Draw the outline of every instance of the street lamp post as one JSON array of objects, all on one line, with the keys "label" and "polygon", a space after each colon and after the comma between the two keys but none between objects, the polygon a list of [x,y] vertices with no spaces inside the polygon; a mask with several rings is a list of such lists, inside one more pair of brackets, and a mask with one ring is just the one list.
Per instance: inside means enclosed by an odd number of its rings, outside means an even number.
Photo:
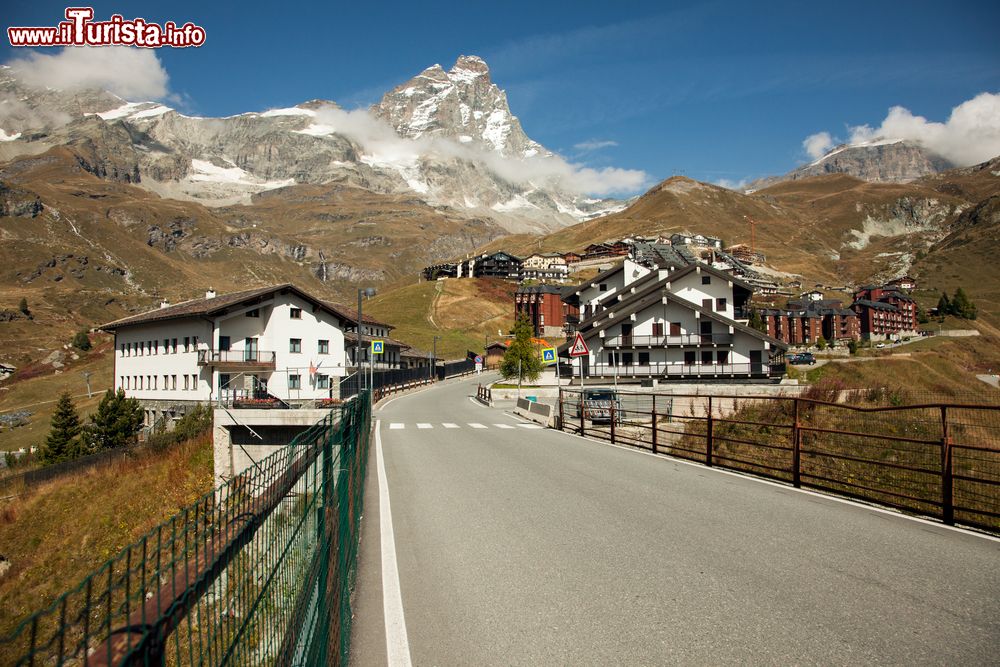
[{"label": "street lamp post", "polygon": [[433,344],[432,359],[432,379],[436,378],[436,360],[437,362],[436,353],[436,342],[442,337],[434,336],[432,346]]}]

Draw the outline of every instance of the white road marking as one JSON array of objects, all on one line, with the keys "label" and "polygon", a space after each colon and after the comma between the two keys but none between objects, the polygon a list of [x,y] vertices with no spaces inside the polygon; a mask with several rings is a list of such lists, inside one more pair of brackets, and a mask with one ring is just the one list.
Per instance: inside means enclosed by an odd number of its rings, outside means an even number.
[{"label": "white road marking", "polygon": [[452,423],[443,423],[442,426],[447,429],[452,429],[459,428],[458,424]]},{"label": "white road marking", "polygon": [[516,428],[512,425],[506,424],[493,424],[494,427],[502,429],[512,429]]},{"label": "white road marking", "polygon": [[418,423],[417,426],[418,429],[430,429],[434,427],[429,423]]},{"label": "white road marking", "polygon": [[389,428],[391,430],[405,429],[405,424],[401,423],[390,423]]},{"label": "white road marking", "polygon": [[544,428],[543,426],[538,424],[532,423],[520,423],[516,426],[527,429],[540,429]]},{"label": "white road marking", "polygon": [[383,609],[385,624],[387,656],[387,662],[390,667],[408,667],[412,664],[402,603],[389,495],[380,432],[381,421],[377,419],[375,429],[375,438],[379,495],[380,533],[382,568]]},{"label": "white road marking", "polygon": [[488,428],[484,425],[480,423],[469,423],[468,425],[473,428],[476,429],[485,429]]}]

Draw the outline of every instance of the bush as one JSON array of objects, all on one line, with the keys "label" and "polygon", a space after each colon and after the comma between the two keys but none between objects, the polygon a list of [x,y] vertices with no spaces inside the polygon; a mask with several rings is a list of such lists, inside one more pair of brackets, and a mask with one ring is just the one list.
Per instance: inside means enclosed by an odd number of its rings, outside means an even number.
[{"label": "bush", "polygon": [[82,351],[89,351],[92,347],[87,331],[80,331],[73,337],[72,346]]},{"label": "bush", "polygon": [[212,428],[213,422],[212,412],[207,406],[199,405],[176,422],[173,430],[152,434],[147,441],[148,446],[156,451],[160,451],[187,440],[192,439],[207,432]]},{"label": "bush", "polygon": [[848,346],[849,353],[852,355],[856,354],[858,350],[858,342],[853,339],[849,341]]}]

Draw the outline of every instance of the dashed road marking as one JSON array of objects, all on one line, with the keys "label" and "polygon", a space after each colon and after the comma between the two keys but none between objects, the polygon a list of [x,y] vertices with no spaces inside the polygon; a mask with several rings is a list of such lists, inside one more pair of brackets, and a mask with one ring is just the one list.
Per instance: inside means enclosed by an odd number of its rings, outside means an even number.
[{"label": "dashed road marking", "polygon": [[529,423],[520,423],[516,426],[527,429],[540,429],[545,428],[539,424]]},{"label": "dashed road marking", "polygon": [[508,424],[493,424],[494,427],[502,429],[512,429],[516,428],[512,425]]},{"label": "dashed road marking", "polygon": [[480,423],[469,423],[468,425],[473,428],[476,429],[484,429],[488,428],[488,427]]},{"label": "dashed road marking", "polygon": [[447,429],[452,429],[459,428],[459,425],[454,423],[443,423],[442,426]]},{"label": "dashed road marking", "polygon": [[430,429],[434,427],[429,423],[417,423],[417,428],[420,429]]},{"label": "dashed road marking", "polygon": [[390,423],[389,425],[389,429],[392,430],[404,429],[405,428],[405,424],[401,423]]}]

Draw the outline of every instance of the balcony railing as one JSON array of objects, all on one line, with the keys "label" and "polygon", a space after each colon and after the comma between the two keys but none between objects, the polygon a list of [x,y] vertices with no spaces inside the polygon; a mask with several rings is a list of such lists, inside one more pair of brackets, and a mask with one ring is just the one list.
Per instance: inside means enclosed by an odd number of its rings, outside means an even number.
[{"label": "balcony railing", "polygon": [[785,363],[745,363],[723,364],[683,364],[660,362],[645,364],[614,365],[601,362],[588,366],[590,376],[627,378],[632,377],[661,377],[682,379],[711,377],[726,378],[730,377],[741,378],[756,378],[779,377],[785,375],[786,367]]},{"label": "balcony railing", "polygon": [[232,366],[236,367],[247,366],[274,368],[276,363],[275,351],[247,350],[198,350],[198,365],[205,366]]},{"label": "balcony railing", "polygon": [[733,342],[733,334],[689,334],[662,336],[632,335],[612,337],[604,340],[603,347],[670,347],[716,345],[731,346]]}]

